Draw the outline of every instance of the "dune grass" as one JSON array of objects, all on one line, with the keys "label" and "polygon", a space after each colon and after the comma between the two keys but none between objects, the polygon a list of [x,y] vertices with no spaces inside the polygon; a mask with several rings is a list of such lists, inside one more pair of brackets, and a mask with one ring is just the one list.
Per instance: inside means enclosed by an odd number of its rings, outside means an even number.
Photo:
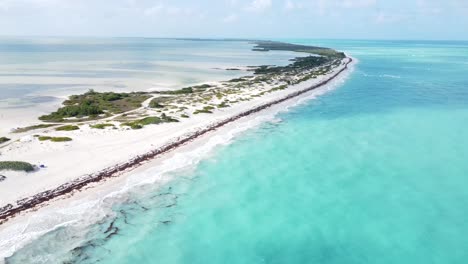
[{"label": "dune grass", "polygon": [[72,141],[72,138],[66,137],[53,137],[49,140],[52,142],[67,142]]},{"label": "dune grass", "polygon": [[6,143],[6,142],[10,141],[10,139],[5,137],[0,137],[0,144]]},{"label": "dune grass", "polygon": [[132,128],[133,129],[140,129],[147,125],[156,124],[168,123],[179,122],[178,120],[171,117],[163,113],[161,117],[152,116],[150,117],[146,117],[142,119],[137,120],[121,124],[123,125],[121,126],[128,126]]},{"label": "dune grass", "polygon": [[202,109],[195,110],[193,114],[197,114],[204,113],[210,114],[214,112],[211,111],[216,108],[213,107],[211,106],[206,106]]},{"label": "dune grass", "polygon": [[46,136],[37,136],[38,140],[41,141],[47,141],[52,139],[52,137]]},{"label": "dune grass", "polygon": [[91,128],[97,129],[101,129],[101,130],[106,128],[109,127],[116,127],[112,124],[97,124],[93,125],[90,125]]},{"label": "dune grass", "polygon": [[193,87],[187,87],[179,90],[167,91],[163,91],[159,93],[163,94],[172,95],[189,94],[192,94],[194,91]]},{"label": "dune grass", "polygon": [[231,106],[226,102],[223,102],[219,104],[216,106],[219,108],[227,108]]},{"label": "dune grass", "polygon": [[64,125],[66,126],[61,126],[56,128],[55,130],[58,131],[72,131],[79,130],[79,127],[74,125]]},{"label": "dune grass", "polygon": [[37,137],[39,141],[43,141],[60,142],[67,142],[72,141],[72,138],[66,137],[57,137],[43,136],[39,136]]},{"label": "dune grass", "polygon": [[17,171],[31,172],[35,170],[34,166],[31,164],[26,162],[14,161],[0,161],[0,171],[6,170]]},{"label": "dune grass", "polygon": [[15,129],[13,132],[14,133],[21,133],[28,132],[34,130],[47,128],[52,127],[58,125],[56,124],[38,124],[40,125],[35,125],[22,128]]}]

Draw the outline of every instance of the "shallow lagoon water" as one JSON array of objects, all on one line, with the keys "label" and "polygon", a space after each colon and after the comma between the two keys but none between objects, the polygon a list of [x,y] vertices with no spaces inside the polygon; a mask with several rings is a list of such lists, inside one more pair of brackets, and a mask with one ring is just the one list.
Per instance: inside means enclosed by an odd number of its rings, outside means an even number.
[{"label": "shallow lagoon water", "polygon": [[113,206],[113,215],[90,227],[64,227],[47,234],[7,259],[8,263],[67,261],[74,263],[357,263],[465,263],[468,259],[468,193],[466,189],[468,182],[468,76],[468,43],[454,42],[400,42],[288,40],[294,42],[329,46],[347,51],[360,60],[356,70],[345,84],[337,89],[277,117],[277,121],[266,123],[237,137],[233,143],[219,148],[191,171],[177,172],[172,182],[160,188],[149,186],[129,194],[128,199]]},{"label": "shallow lagoon water", "polygon": [[208,81],[219,81],[247,74],[247,71],[225,71],[230,68],[264,65],[286,65],[293,56],[291,52],[277,52],[269,53],[252,51],[254,44],[247,41],[208,41],[131,38],[111,38],[107,39],[93,38],[14,38],[1,37],[0,42],[0,107],[14,106],[14,100],[19,98],[29,103],[27,96],[64,96],[93,89],[100,91],[116,90],[121,91],[145,91],[157,89],[173,89]]},{"label": "shallow lagoon water", "polygon": [[[122,92],[139,91],[168,90],[177,89],[206,82],[223,81],[252,74],[246,70],[248,66],[271,65],[288,65],[290,59],[301,55],[283,51],[261,52],[252,51],[254,44],[247,41],[214,41],[136,38],[38,38],[18,38],[0,37],[0,133],[5,133],[16,127],[22,127],[36,124],[38,117],[56,110],[69,95],[83,93],[89,90]],[[240,71],[225,69],[241,69]]]}]

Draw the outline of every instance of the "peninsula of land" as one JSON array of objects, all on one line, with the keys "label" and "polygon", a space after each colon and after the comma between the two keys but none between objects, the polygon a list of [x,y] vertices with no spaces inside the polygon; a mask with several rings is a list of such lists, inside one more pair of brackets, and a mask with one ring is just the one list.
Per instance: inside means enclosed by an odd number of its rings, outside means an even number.
[{"label": "peninsula of land", "polygon": [[256,41],[253,50],[267,52],[271,50],[292,51],[307,55],[291,59],[291,63],[286,66],[277,66],[267,65],[248,68],[250,75],[221,82],[212,82],[183,88],[179,90],[123,93],[89,91],[83,94],[70,96],[59,109],[46,115],[40,116],[38,122],[27,127],[15,128],[7,135],[0,135],[0,224],[19,213],[35,208],[53,199],[60,197],[111,177],[116,177],[137,167],[147,161],[158,157],[232,122],[309,92],[328,83],[348,68],[352,60],[343,53],[332,49],[267,41]]}]

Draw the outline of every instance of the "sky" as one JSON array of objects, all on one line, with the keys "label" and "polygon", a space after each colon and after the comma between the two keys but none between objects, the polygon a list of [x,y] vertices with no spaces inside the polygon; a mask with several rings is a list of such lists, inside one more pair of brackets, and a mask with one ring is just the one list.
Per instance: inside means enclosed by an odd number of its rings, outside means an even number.
[{"label": "sky", "polygon": [[468,0],[240,0],[110,0],[0,0],[0,35],[13,36],[63,36],[142,37],[255,38],[311,38],[334,39],[397,39],[434,40],[468,40]]}]

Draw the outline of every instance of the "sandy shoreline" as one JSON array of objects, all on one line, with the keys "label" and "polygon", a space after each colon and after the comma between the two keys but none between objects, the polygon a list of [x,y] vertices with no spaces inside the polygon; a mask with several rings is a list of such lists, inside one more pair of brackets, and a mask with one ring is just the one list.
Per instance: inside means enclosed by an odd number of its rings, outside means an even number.
[{"label": "sandy shoreline", "polygon": [[[177,135],[174,139],[163,138],[160,142],[164,141],[172,143],[159,145],[161,146],[157,148],[152,147],[156,142],[150,145],[151,150],[139,155],[132,155],[134,158],[128,158],[123,162],[119,162],[118,165],[105,167],[96,173],[92,173],[82,177],[67,179],[66,183],[59,185],[57,179],[55,179],[42,187],[44,191],[35,192],[38,194],[28,196],[28,192],[33,193],[34,191],[29,189],[24,192],[23,197],[28,197],[15,201],[11,199],[7,200],[8,192],[1,192],[0,198],[2,202],[0,212],[0,219],[5,220],[21,212],[32,209],[39,205],[56,198],[80,190],[91,183],[95,183],[111,177],[115,177],[135,168],[151,159],[158,157],[183,145],[201,136],[217,129],[227,124],[280,103],[308,92],[326,84],[335,78],[342,72],[346,70],[348,65],[352,60],[350,59],[343,67],[339,67],[329,74],[325,76],[320,80],[315,80],[315,83],[308,83],[300,85],[293,92],[289,89],[282,93],[280,92],[273,94],[267,98],[259,99],[254,102],[250,102],[240,107],[229,116],[229,114],[219,115],[218,120],[210,119],[211,123],[206,122],[197,129],[192,127],[192,132],[183,131],[184,133],[172,133],[165,133]],[[16,185],[21,184],[25,184],[20,181]],[[59,186],[52,189],[50,186]],[[140,137],[138,141],[143,141]],[[0,187],[8,186],[4,184]],[[60,179],[63,181],[64,177]]]}]

